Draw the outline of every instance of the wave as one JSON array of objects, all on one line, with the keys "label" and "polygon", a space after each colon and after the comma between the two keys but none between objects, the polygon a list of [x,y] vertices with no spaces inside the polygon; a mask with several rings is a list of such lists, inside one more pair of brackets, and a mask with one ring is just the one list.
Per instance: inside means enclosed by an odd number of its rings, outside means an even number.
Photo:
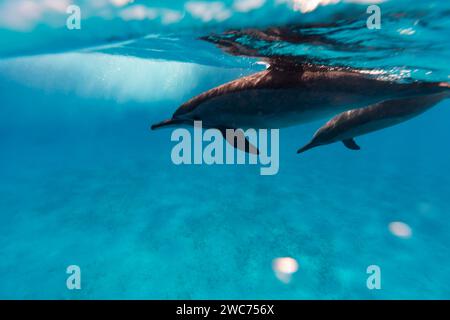
[{"label": "wave", "polygon": [[[69,30],[65,27],[67,16],[66,9],[71,4],[70,0],[49,1],[5,0],[0,2],[0,57],[4,58],[57,52],[78,51],[96,52],[150,59],[159,59],[212,65],[233,66],[237,63],[248,64],[248,58],[289,57],[317,63],[362,69],[381,76],[438,81],[448,81],[450,73],[449,65],[450,45],[444,41],[450,30],[450,4],[447,0],[412,4],[408,1],[324,0],[251,0],[200,1],[149,1],[109,0],[77,1],[82,13],[81,30]],[[366,29],[366,21],[369,15],[366,10],[369,3],[377,3],[381,9],[381,30]],[[223,47],[226,42],[241,46],[241,50],[235,53],[243,59],[230,59],[207,43],[195,40],[199,38],[212,42],[228,53],[232,53]]]}]

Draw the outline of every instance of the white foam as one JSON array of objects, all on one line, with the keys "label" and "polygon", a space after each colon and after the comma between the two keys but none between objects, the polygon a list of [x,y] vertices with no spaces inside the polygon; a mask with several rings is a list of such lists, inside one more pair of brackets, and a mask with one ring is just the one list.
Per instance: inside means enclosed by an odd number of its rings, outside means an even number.
[{"label": "white foam", "polygon": [[233,4],[233,9],[238,12],[248,12],[257,9],[261,7],[265,4],[266,0],[235,0]]},{"label": "white foam", "polygon": [[208,2],[206,1],[190,1],[186,3],[185,8],[192,16],[201,20],[204,22],[216,21],[219,22],[226,20],[231,17],[232,13],[229,9],[225,7],[224,3],[217,1]]}]

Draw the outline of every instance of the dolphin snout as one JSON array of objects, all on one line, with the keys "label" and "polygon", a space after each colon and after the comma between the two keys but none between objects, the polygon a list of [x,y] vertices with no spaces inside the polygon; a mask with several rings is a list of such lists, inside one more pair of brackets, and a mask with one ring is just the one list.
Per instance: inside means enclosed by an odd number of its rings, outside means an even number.
[{"label": "dolphin snout", "polygon": [[172,119],[169,119],[162,121],[158,123],[151,125],[151,130],[155,130],[162,127],[167,126],[171,124]]},{"label": "dolphin snout", "polygon": [[315,142],[316,141],[312,141],[310,142],[298,150],[297,153],[298,154],[302,153],[315,147],[319,146],[320,145]]},{"label": "dolphin snout", "polygon": [[152,125],[151,128],[151,130],[155,130],[163,127],[172,126],[176,126],[184,124],[190,123],[190,121],[182,119],[171,118]]}]

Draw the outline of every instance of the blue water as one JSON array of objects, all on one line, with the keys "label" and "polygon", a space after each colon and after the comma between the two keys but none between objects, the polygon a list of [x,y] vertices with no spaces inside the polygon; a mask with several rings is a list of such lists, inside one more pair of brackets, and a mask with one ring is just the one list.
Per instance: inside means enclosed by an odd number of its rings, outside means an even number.
[{"label": "blue water", "polygon": [[[309,140],[322,121],[280,130],[280,169],[278,175],[260,176],[258,165],[175,166],[171,160],[171,130],[149,131],[149,125],[169,117],[180,104],[205,90],[263,69],[257,57],[233,56],[198,38],[212,34],[222,38],[224,30],[250,27],[290,26],[307,34],[322,35],[339,42],[294,44],[281,41],[266,44],[245,36],[237,40],[259,51],[259,56],[282,55],[353,68],[376,70],[377,75],[403,80],[450,81],[449,2],[432,1],[422,4],[400,1],[382,2],[382,30],[365,29],[366,5],[348,2],[319,7],[307,14],[269,0],[248,12],[239,12],[230,0],[220,2],[231,16],[204,21],[192,15],[182,1],[142,1],[120,7],[102,1],[114,18],[107,17],[87,1],[78,2],[87,13],[81,30],[69,31],[64,28],[66,13],[43,14],[24,27],[10,20],[0,23],[0,298],[13,299],[344,299],[450,299],[450,236],[449,229],[450,159],[449,138],[450,100],[444,101],[426,113],[400,125],[358,138],[362,151],[352,152],[338,143],[297,155],[295,151]],[[120,18],[120,10],[136,4],[183,13],[178,21],[166,25],[162,17],[129,22]],[[289,284],[277,280],[272,269],[272,259],[288,256],[296,259],[300,266]],[[66,267],[75,264],[82,269],[82,289],[70,291],[66,286]],[[366,268],[375,264],[382,269],[382,290],[368,290]],[[408,240],[390,234],[388,224],[399,220],[409,225],[414,233]],[[0,16],[18,9],[12,5],[21,1],[0,1]]]}]

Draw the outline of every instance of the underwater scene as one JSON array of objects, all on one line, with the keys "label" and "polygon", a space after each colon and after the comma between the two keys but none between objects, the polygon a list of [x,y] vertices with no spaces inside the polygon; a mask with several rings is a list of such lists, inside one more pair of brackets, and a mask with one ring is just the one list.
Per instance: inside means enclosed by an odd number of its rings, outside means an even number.
[{"label": "underwater scene", "polygon": [[450,299],[450,1],[359,0],[0,0],[0,299]]}]

